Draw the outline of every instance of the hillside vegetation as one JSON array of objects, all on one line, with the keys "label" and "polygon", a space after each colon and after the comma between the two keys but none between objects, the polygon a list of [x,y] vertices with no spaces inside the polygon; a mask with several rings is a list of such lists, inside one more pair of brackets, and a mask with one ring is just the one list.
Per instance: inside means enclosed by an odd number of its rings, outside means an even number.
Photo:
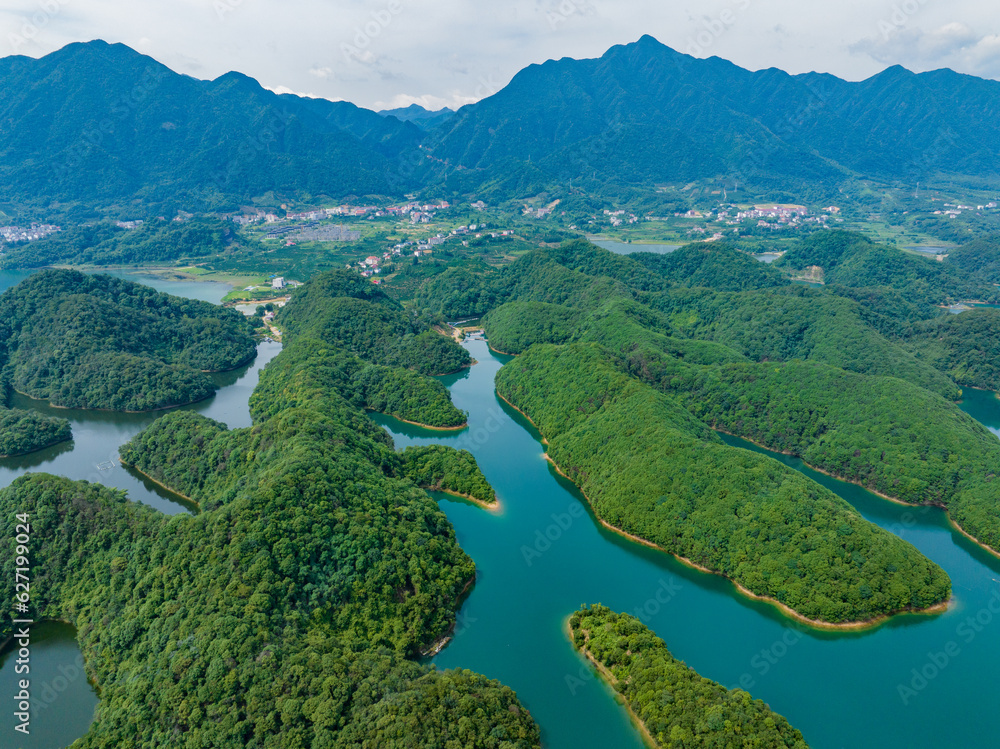
[{"label": "hillside vegetation", "polygon": [[[424,478],[427,464],[395,453],[391,438],[364,414],[367,390],[355,367],[397,370],[379,361],[361,361],[320,334],[310,337],[289,331],[284,351],[266,367],[250,403],[253,427],[235,430],[189,411],[168,413],[121,449],[121,459],[199,503],[201,515],[166,517],[110,488],[44,475],[26,476],[0,493],[0,533],[13,534],[15,513],[29,513],[32,525],[32,618],[61,618],[75,624],[89,675],[101,688],[101,708],[80,746],[274,747],[473,746],[494,749],[534,749],[540,746],[538,727],[510,689],[469,671],[440,671],[413,660],[451,629],[460,599],[475,577],[475,567],[456,542],[454,529],[432,500],[405,475],[413,467]],[[13,596],[13,555],[0,556],[3,596]],[[465,480],[482,483],[461,454],[446,454],[442,465],[461,465]],[[310,303],[322,310],[320,295],[309,292]],[[0,639],[10,634],[10,624],[3,624]]]},{"label": "hillside vegetation", "polygon": [[172,297],[135,283],[105,276],[89,276],[75,271],[51,270],[35,274],[0,296],[0,339],[7,352],[6,368],[12,386],[18,391],[56,406],[136,412],[187,404],[209,397],[217,388],[204,372],[234,369],[253,360],[257,349],[248,323],[240,313],[203,302]]},{"label": "hillside vegetation", "polygon": [[703,747],[707,749],[743,749],[749,747],[808,749],[801,733],[790,726],[785,718],[772,712],[765,703],[742,690],[730,690],[700,675],[671,654],[664,642],[633,616],[613,612],[603,605],[585,606],[570,617],[570,631],[576,648],[592,659],[659,747],[670,749],[681,747]]},{"label": "hillside vegetation", "polygon": [[778,601],[805,618],[832,623],[867,621],[903,610],[928,608],[949,599],[951,589],[946,574],[909,544],[863,519],[849,504],[825,488],[771,458],[724,445],[710,429],[667,396],[617,370],[596,345],[574,344],[563,347],[537,345],[498,372],[497,392],[531,419],[548,443],[548,456],[584,492],[600,520],[713,571],[723,574],[755,594]]}]

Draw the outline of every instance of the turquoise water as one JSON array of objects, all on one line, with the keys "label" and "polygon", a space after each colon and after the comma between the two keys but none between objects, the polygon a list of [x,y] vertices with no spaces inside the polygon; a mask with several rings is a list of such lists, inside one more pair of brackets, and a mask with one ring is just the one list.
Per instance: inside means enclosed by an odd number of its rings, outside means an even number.
[{"label": "turquoise water", "polygon": [[[47,621],[31,628],[31,691],[34,705],[29,737],[14,732],[13,700],[18,674],[9,648],[0,654],[0,700],[5,707],[0,712],[0,748],[53,749],[66,746],[88,731],[97,703],[96,693],[79,667],[83,660],[71,625]],[[169,515],[194,510],[180,498],[117,463],[118,448],[164,413],[130,414],[51,408],[46,404],[15,394],[12,405],[70,419],[74,441],[18,458],[0,459],[0,488],[28,472],[43,472],[99,483],[126,491],[131,499],[153,506]],[[186,407],[235,428],[251,426],[248,400],[257,384],[260,370],[280,351],[279,343],[261,343],[256,361],[237,371],[212,375],[220,389],[211,399]],[[213,302],[222,284],[200,284],[209,290],[157,279],[156,289]],[[0,291],[11,287],[31,273],[0,271]]]},{"label": "turquoise water", "polygon": [[[953,530],[940,510],[900,506],[806,468],[800,461],[767,452],[841,494],[868,519],[909,541],[949,572],[956,601],[947,613],[934,616],[900,616],[871,631],[831,632],[804,629],[767,604],[744,598],[725,579],[688,569],[666,555],[632,543],[601,528],[585,508],[577,491],[547,464],[537,433],[523,418],[496,398],[492,378],[506,359],[491,352],[481,340],[465,343],[480,364],[445,380],[457,405],[470,413],[469,429],[454,436],[422,430],[380,415],[375,419],[392,431],[397,445],[441,443],[471,450],[498,493],[503,509],[496,515],[467,503],[440,496],[462,546],[477,563],[478,582],[463,606],[453,641],[432,661],[441,668],[471,668],[512,686],[542,727],[545,745],[554,749],[642,746],[624,711],[573,650],[563,631],[564,621],[581,603],[599,603],[637,615],[664,639],[674,654],[705,675],[729,687],[742,686],[789,718],[816,749],[908,748],[932,749],[992,746],[1000,730],[1000,711],[995,710],[994,676],[1000,668],[1000,562]],[[992,405],[967,396],[966,409]],[[765,453],[746,442],[726,437],[728,443]]]}]

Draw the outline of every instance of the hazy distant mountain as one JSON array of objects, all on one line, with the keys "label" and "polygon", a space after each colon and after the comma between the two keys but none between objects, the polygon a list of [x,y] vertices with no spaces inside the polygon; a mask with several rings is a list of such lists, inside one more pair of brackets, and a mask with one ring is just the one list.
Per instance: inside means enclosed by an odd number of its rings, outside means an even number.
[{"label": "hazy distant mountain", "polygon": [[180,206],[224,207],[272,190],[281,193],[305,192],[333,196],[400,193],[414,186],[409,173],[396,165],[400,154],[414,148],[422,136],[418,127],[344,103],[276,95],[242,74],[230,73],[208,82],[178,74],[125,46],[97,41],[70,45],[39,60],[18,56],[0,60],[0,200],[28,202],[55,200],[107,204],[141,199],[149,202],[177,201]]},{"label": "hazy distant mountain", "polygon": [[428,110],[418,104],[412,104],[407,107],[381,111],[377,113],[383,116],[392,116],[404,122],[411,122],[425,130],[431,130],[455,116],[455,111],[449,108],[445,108],[435,111]]},{"label": "hazy distant mountain", "polygon": [[676,182],[715,177],[773,188],[820,182],[830,187],[852,174],[915,185],[941,173],[997,181],[1000,150],[1000,83],[944,70],[916,75],[896,66],[859,84],[816,73],[793,76],[775,69],[751,72],[718,58],[701,60],[677,52],[646,35],[636,43],[612,48],[600,59],[551,61],[523,69],[504,90],[476,104],[464,107],[434,135],[431,152],[461,173],[464,182],[509,179],[513,172],[534,183],[593,178],[637,183]]}]

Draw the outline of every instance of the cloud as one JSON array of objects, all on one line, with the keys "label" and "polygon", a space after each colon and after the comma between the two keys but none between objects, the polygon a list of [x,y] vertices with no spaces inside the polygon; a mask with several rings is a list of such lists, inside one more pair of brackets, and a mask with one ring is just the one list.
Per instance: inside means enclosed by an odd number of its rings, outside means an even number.
[{"label": "cloud", "polygon": [[334,71],[329,67],[322,67],[314,66],[307,71],[311,75],[321,79],[326,79],[330,77]]},{"label": "cloud", "polygon": [[979,39],[970,27],[961,23],[953,22],[929,31],[906,25],[898,25],[882,22],[879,36],[863,40],[850,46],[851,52],[866,54],[879,62],[891,64],[903,64],[923,69],[938,67],[950,57],[975,45]]},{"label": "cloud", "polygon": [[1000,78],[1000,35],[995,34],[981,35],[964,23],[952,22],[929,31],[909,26],[902,27],[884,28],[880,36],[863,40],[848,47],[852,53],[866,55],[881,63],[890,64],[901,64],[918,72],[946,67],[961,72],[987,78]]},{"label": "cloud", "polygon": [[[292,94],[299,97],[304,98],[320,99],[327,98],[313,93],[303,93],[282,85],[276,86],[263,86],[268,90],[280,95],[285,94]],[[337,101],[341,99],[332,99],[330,100]]]}]

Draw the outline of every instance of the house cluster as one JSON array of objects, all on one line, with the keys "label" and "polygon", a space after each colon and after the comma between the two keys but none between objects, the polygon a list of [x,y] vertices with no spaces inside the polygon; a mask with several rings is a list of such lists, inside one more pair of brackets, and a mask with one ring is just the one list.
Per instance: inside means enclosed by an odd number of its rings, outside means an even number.
[{"label": "house cluster", "polygon": [[140,227],[144,224],[144,220],[122,221],[120,220],[115,222],[115,226],[119,228],[128,230],[132,230],[136,229]]},{"label": "house cluster", "polygon": [[47,224],[33,224],[26,228],[18,226],[0,226],[0,239],[7,243],[25,242],[43,238],[61,230],[59,226]]},{"label": "house cluster", "polygon": [[612,226],[618,227],[624,223],[633,224],[637,223],[639,219],[635,214],[627,213],[623,210],[612,211],[606,208],[603,212],[604,216],[607,217]]},{"label": "house cluster", "polygon": [[997,202],[991,202],[987,204],[975,206],[956,204],[945,204],[945,210],[934,211],[934,215],[946,215],[953,219],[960,215],[965,211],[976,211],[981,212],[985,210],[994,209],[998,207]]}]

